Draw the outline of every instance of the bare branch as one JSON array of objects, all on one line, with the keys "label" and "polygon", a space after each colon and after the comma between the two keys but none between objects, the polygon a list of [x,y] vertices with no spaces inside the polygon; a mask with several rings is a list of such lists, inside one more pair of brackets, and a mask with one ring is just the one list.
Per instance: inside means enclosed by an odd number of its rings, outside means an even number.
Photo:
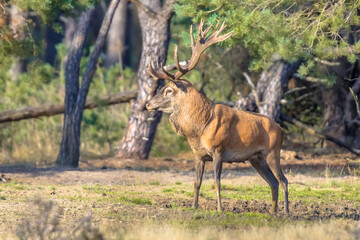
[{"label": "bare branch", "polygon": [[221,8],[223,6],[221,5],[216,8],[215,9],[204,12],[205,14],[209,14],[215,12]]},{"label": "bare branch", "polygon": [[139,8],[141,9],[150,16],[150,17],[155,18],[157,14],[158,13],[154,11],[154,10],[140,2],[141,1],[135,0],[128,0],[131,2]]},{"label": "bare branch", "polygon": [[303,77],[296,73],[297,74],[293,74],[292,76],[303,81],[305,81],[315,83],[321,83],[326,84],[328,81],[326,79],[322,79],[308,76],[307,77]]},{"label": "bare branch", "polygon": [[287,105],[296,103],[297,102],[301,101],[306,98],[313,95],[319,91],[313,91],[315,92],[310,92],[302,95],[295,99],[291,101],[283,99],[282,99],[280,103],[283,105]]},{"label": "bare branch", "polygon": [[[17,109],[4,111],[0,112],[0,123],[10,122],[36,118],[47,116],[52,116],[64,113],[65,109],[63,102],[62,104],[55,104],[43,106],[35,107],[28,107]],[[137,90],[127,91],[118,93],[111,95],[106,96],[102,96],[97,99],[88,99],[85,104],[84,109],[90,109],[95,108],[101,106],[112,105],[116,104],[127,103],[137,97]]]},{"label": "bare branch", "polygon": [[328,66],[338,66],[342,63],[338,62],[332,62],[318,58],[319,57],[315,57],[314,59],[315,61]]},{"label": "bare branch", "polygon": [[162,7],[161,14],[162,15],[166,18],[164,19],[168,19],[173,15],[174,11],[174,5],[176,1],[174,0],[166,0],[166,1]]},{"label": "bare branch", "polygon": [[359,101],[357,96],[351,87],[349,87],[349,89],[354,99],[356,106],[358,116],[360,117],[360,112]]},{"label": "bare branch", "polygon": [[260,106],[264,103],[260,102],[260,100],[259,95],[257,91],[256,92],[256,88],[249,75],[245,72],[242,73],[247,81],[251,88],[251,92],[253,93],[257,107],[258,107],[259,110],[260,108]]},{"label": "bare branch", "polygon": [[318,84],[314,84],[308,87],[307,86],[295,88],[291,89],[287,91],[283,94],[284,96],[289,95],[295,92],[300,92],[298,91],[306,90],[317,87],[320,85]]},{"label": "bare branch", "polygon": [[325,134],[319,132],[313,128],[305,124],[300,121],[290,117],[283,114],[280,115],[280,116],[283,120],[292,124],[303,129],[308,133],[315,136],[319,137],[319,138],[334,142],[336,144],[341,147],[342,147],[355,154],[358,156],[360,156],[360,149],[355,149],[345,143],[344,142],[329,135]]}]

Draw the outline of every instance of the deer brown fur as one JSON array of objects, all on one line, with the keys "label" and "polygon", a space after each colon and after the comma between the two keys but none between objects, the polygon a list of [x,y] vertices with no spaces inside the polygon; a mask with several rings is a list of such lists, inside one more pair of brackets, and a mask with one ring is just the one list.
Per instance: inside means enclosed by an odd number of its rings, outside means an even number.
[{"label": "deer brown fur", "polygon": [[[196,177],[194,187],[195,191],[193,206],[198,207],[199,190],[201,185],[205,162],[212,161],[214,166],[214,173],[215,187],[217,194],[218,211],[222,210],[220,191],[220,182],[223,162],[239,162],[250,161],[251,164],[270,186],[272,194],[272,209],[274,213],[277,209],[279,182],[283,190],[285,205],[284,211],[288,214],[288,184],[280,166],[280,154],[283,138],[283,131],[272,119],[260,114],[237,110],[221,104],[214,104],[187,81],[178,77],[191,70],[196,64],[192,63],[192,67],[186,71],[180,68],[177,62],[179,71],[173,76],[162,69],[155,71],[149,63],[149,73],[157,78],[163,77],[169,81],[146,105],[149,111],[158,110],[170,113],[170,120],[174,129],[178,134],[186,137],[194,153],[195,161]],[[202,24],[199,30],[199,36],[203,41],[206,34],[202,35]],[[220,30],[214,33],[215,37],[220,35],[219,31],[223,29],[224,23]],[[207,37],[201,44],[206,44]],[[192,51],[196,51],[196,46]]]}]

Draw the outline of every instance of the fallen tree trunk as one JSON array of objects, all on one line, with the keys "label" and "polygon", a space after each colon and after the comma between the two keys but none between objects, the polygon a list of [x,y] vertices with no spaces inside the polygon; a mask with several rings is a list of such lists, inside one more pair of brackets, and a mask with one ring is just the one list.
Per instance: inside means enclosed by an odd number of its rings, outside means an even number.
[{"label": "fallen tree trunk", "polygon": [[[36,107],[28,107],[19,109],[0,112],[0,123],[2,123],[14,121],[18,121],[26,119],[36,118],[46,116],[51,116],[65,113],[64,112],[64,104],[54,104],[52,105]],[[134,99],[136,99],[137,95],[137,90],[132,90],[130,91],[122,92],[115,94],[101,97],[97,99],[91,99],[87,100],[84,109],[90,109],[95,108],[101,106],[112,105],[122,103],[126,103]]]},{"label": "fallen tree trunk", "polygon": [[329,141],[333,142],[339,146],[342,147],[355,154],[358,156],[360,156],[360,150],[356,149],[353,148],[342,141],[331,136],[326,134],[321,133],[307,125],[295,119],[290,117],[283,114],[281,114],[280,117],[283,120],[294,125],[303,129],[308,133],[310,134]]}]

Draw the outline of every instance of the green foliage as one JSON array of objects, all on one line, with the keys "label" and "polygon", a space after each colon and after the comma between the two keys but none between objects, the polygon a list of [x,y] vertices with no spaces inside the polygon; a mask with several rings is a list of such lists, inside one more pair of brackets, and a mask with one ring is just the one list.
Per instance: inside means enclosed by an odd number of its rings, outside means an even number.
[{"label": "green foliage", "polygon": [[[352,27],[360,24],[360,18],[357,13],[357,9],[360,5],[360,0],[326,1],[299,1],[279,0],[273,1],[251,0],[240,0],[231,1],[221,0],[201,1],[179,0],[175,8],[177,13],[182,16],[192,17],[195,23],[202,18],[213,22],[217,19],[225,20],[234,33],[229,43],[234,45],[240,42],[249,50],[253,58],[251,69],[258,70],[265,67],[272,61],[274,57],[292,61],[300,59],[311,60],[315,58],[331,60],[346,56],[351,63],[357,59],[356,54],[360,53],[359,42],[352,44],[349,37],[353,32]],[[302,68],[302,74],[306,69]]]},{"label": "green foliage", "polygon": [[[38,163],[45,161],[53,161],[57,153],[61,138],[62,121],[62,115],[49,118],[41,118],[41,120],[30,120],[18,122],[7,123],[0,126],[0,155],[3,162],[15,161],[13,159],[20,159],[23,161],[31,161],[36,158]],[[3,72],[0,75],[0,92],[2,99],[0,106],[0,110],[7,110],[30,106],[38,106],[59,103],[63,102],[64,96],[64,68],[62,64],[54,67],[37,60],[29,63],[27,67],[27,72],[20,74],[17,81],[13,80],[9,75]],[[119,141],[125,128],[131,107],[126,104],[109,107],[101,107],[91,110],[85,110],[83,117],[81,141],[82,142],[81,149],[82,154],[88,157],[112,154],[115,147],[114,142]],[[131,89],[133,84],[134,72],[128,69],[121,71],[117,64],[106,70],[103,66],[99,65],[93,79],[88,98],[96,99],[101,96],[115,93],[127,89]],[[58,57],[60,61],[67,54],[67,50],[62,43],[56,48],[60,51]],[[82,71],[89,56],[84,56],[82,60]]]},{"label": "green foliage", "polygon": [[55,0],[57,1],[51,0],[11,0],[10,3],[16,5],[20,10],[25,11],[36,11],[39,15],[44,23],[48,24],[61,14],[69,15],[70,14],[74,14],[74,10],[84,10],[85,8],[93,6],[98,0],[69,0],[63,1]]}]

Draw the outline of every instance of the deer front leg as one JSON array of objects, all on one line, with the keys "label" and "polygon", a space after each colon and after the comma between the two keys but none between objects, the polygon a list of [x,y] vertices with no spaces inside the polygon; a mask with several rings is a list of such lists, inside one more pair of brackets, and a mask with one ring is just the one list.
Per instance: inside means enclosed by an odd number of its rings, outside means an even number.
[{"label": "deer front leg", "polygon": [[193,206],[196,210],[198,207],[199,192],[202,182],[203,175],[205,163],[200,157],[196,156],[195,157],[195,170],[196,176],[194,186],[194,195]]},{"label": "deer front leg", "polygon": [[221,198],[220,191],[220,184],[222,168],[222,160],[220,155],[221,154],[215,153],[213,158],[214,170],[215,189],[217,193],[217,211],[221,212],[222,210]]}]

